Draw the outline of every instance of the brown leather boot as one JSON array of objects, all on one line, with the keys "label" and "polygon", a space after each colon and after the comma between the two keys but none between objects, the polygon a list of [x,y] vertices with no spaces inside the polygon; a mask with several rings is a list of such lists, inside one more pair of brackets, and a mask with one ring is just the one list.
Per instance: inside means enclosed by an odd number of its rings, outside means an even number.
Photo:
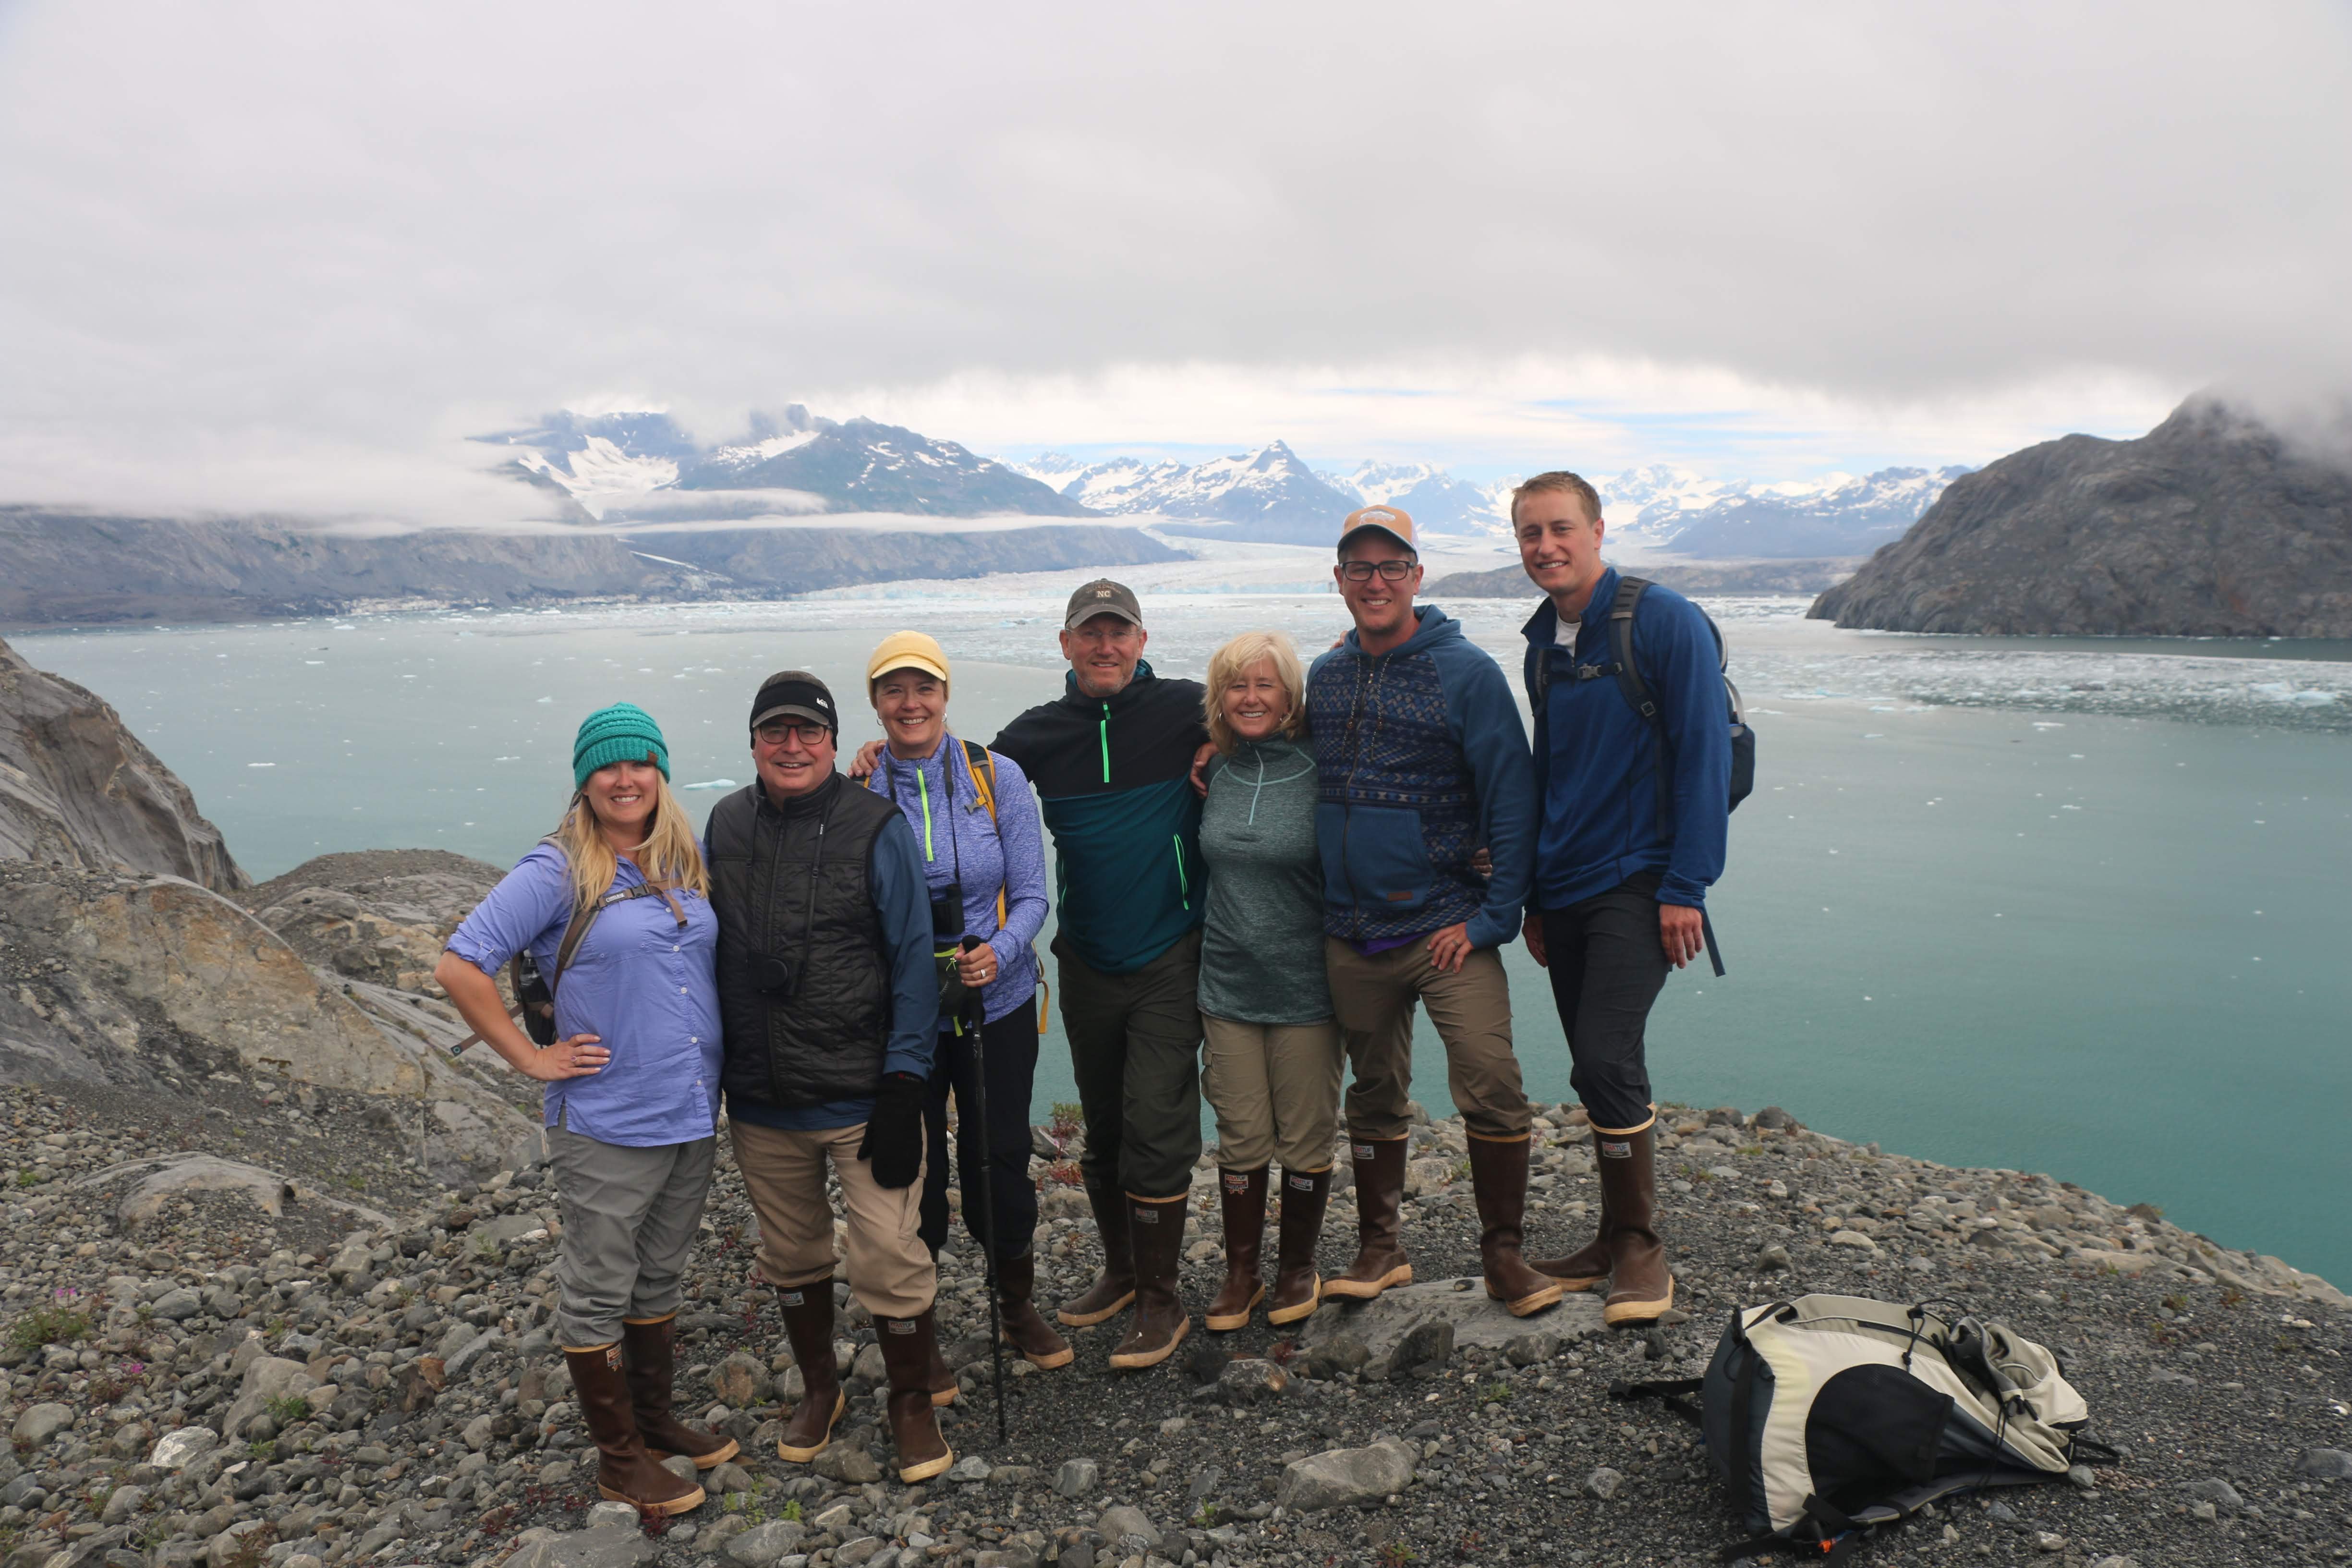
[{"label": "brown leather boot", "polygon": [[1075,1352],[1034,1307],[1035,1258],[1033,1251],[1018,1258],[998,1260],[998,1283],[1004,1338],[1033,1365],[1045,1371],[1070,1364]]},{"label": "brown leather boot", "polygon": [[1650,1322],[1659,1318],[1672,1306],[1675,1286],[1654,1224],[1654,1123],[1629,1134],[1595,1131],[1596,1152],[1605,1212],[1611,1215],[1611,1289],[1604,1301],[1604,1321],[1611,1324]]},{"label": "brown leather boot", "polygon": [[777,1288],[794,1361],[803,1374],[803,1395],[789,1417],[778,1448],[779,1458],[789,1463],[809,1463],[829,1446],[833,1429],[845,1409],[845,1394],[839,1386],[833,1347],[834,1303],[832,1280],[824,1279],[803,1287]]},{"label": "brown leather boot", "polygon": [[1505,1303],[1513,1316],[1524,1317],[1559,1302],[1564,1290],[1559,1282],[1532,1269],[1522,1256],[1524,1212],[1528,1173],[1529,1139],[1498,1141],[1471,1135],[1467,1141],[1475,1202],[1480,1217],[1482,1270],[1487,1295]]},{"label": "brown leather boot", "polygon": [[1135,1274],[1126,1199],[1117,1187],[1089,1173],[1084,1180],[1104,1256],[1104,1270],[1094,1286],[1057,1310],[1056,1316],[1065,1326],[1084,1327],[1103,1322],[1127,1308],[1135,1299]]},{"label": "brown leather boot", "polygon": [[632,1505],[646,1516],[669,1516],[690,1511],[707,1500],[703,1488],[665,1471],[646,1450],[635,1426],[630,1392],[624,1372],[622,1348],[617,1342],[609,1346],[564,1352],[583,1418],[599,1454],[598,1486],[602,1498]]},{"label": "brown leather boot", "polygon": [[1317,1265],[1317,1250],[1323,1224],[1331,1177],[1329,1166],[1316,1172],[1286,1171],[1282,1184],[1276,1282],[1267,1314],[1269,1324],[1280,1326],[1310,1317],[1319,1307],[1323,1287]]},{"label": "brown leather boot", "polygon": [[645,1322],[625,1321],[623,1345],[635,1426],[648,1452],[656,1460],[681,1454],[692,1458],[698,1469],[709,1469],[735,1458],[740,1450],[737,1440],[681,1424],[674,1415],[674,1315]]},{"label": "brown leather boot", "polygon": [[1261,1269],[1261,1250],[1266,1198],[1268,1166],[1247,1171],[1220,1170],[1220,1184],[1226,1268],[1222,1289],[1205,1313],[1204,1323],[1211,1331],[1231,1331],[1246,1326],[1253,1308],[1265,1293]]},{"label": "brown leather boot", "polygon": [[928,1310],[918,1317],[900,1319],[876,1317],[874,1321],[888,1378],[887,1416],[899,1458],[899,1477],[903,1484],[913,1485],[946,1471],[955,1458],[940,1430],[928,1379],[929,1364],[938,1358],[931,1311]]},{"label": "brown leather boot", "polygon": [[1189,1320],[1181,1295],[1179,1274],[1188,1199],[1181,1195],[1167,1200],[1129,1199],[1135,1276],[1136,1309],[1129,1333],[1108,1360],[1111,1368],[1124,1370],[1148,1368],[1166,1360],[1189,1332]]},{"label": "brown leather boot", "polygon": [[1343,1274],[1323,1282],[1323,1294],[1329,1299],[1374,1300],[1390,1287],[1411,1282],[1413,1272],[1401,1244],[1400,1215],[1409,1139],[1372,1140],[1350,1136],[1359,1219],[1359,1254]]}]

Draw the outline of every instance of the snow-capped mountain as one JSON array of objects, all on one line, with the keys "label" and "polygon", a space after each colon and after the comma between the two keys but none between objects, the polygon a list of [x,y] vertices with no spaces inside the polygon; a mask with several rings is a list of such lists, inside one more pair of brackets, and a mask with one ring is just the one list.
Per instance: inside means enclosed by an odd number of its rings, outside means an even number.
[{"label": "snow-capped mountain", "polygon": [[1258,542],[1327,543],[1338,521],[1360,503],[1326,482],[1281,440],[1254,451],[1213,459],[1196,465],[1123,458],[1085,466],[1056,453],[1019,467],[1024,476],[1053,486],[1064,499],[1095,511],[1120,514],[1155,514],[1167,520],[1162,531]]},{"label": "snow-capped mountain", "polygon": [[1683,555],[1704,558],[1793,559],[1866,554],[1906,532],[1952,480],[1971,470],[1960,465],[1937,468],[1890,468],[1864,476],[1832,473],[1815,479],[1769,482],[1715,479],[1671,465],[1649,465],[1596,481],[1613,534]]},{"label": "snow-capped mountain", "polygon": [[645,411],[591,416],[552,415],[533,428],[477,438],[517,448],[513,462],[521,476],[562,492],[591,517],[622,521],[638,514],[673,521],[741,517],[761,511],[883,511],[949,516],[1000,514],[1084,517],[1089,510],[1003,465],[961,446],[860,417],[836,422],[793,404],[781,416],[754,414],[744,439],[707,448],[697,444],[665,413]]},{"label": "snow-capped mountain", "polygon": [[1394,464],[1366,460],[1347,475],[1326,470],[1319,475],[1337,490],[1355,497],[1360,505],[1395,505],[1412,518],[1417,527],[1436,533],[1478,535],[1507,531],[1508,484],[1481,486],[1455,478],[1449,471],[1425,463]]}]

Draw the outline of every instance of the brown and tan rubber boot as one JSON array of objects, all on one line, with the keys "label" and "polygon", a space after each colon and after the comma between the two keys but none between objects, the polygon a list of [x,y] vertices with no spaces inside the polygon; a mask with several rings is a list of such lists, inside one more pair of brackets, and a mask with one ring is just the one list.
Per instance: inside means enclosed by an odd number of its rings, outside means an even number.
[{"label": "brown and tan rubber boot", "polygon": [[931,1321],[931,1310],[928,1309],[923,1316],[930,1325],[927,1336],[930,1345],[926,1373],[926,1384],[935,1408],[953,1405],[960,1396],[960,1384],[955,1372],[948,1366],[938,1344],[935,1321]]},{"label": "brown and tan rubber boot", "polygon": [[1611,1215],[1611,1288],[1603,1305],[1604,1321],[1612,1325],[1654,1322],[1672,1307],[1675,1286],[1654,1224],[1654,1121],[1634,1132],[1614,1132],[1595,1129],[1596,1153],[1606,1212]]},{"label": "brown and tan rubber boot", "polygon": [[887,1416],[899,1459],[898,1476],[903,1484],[913,1485],[946,1471],[955,1458],[940,1430],[929,1382],[929,1366],[937,1357],[932,1314],[929,1310],[914,1318],[875,1317],[875,1325],[888,1379]]},{"label": "brown and tan rubber boot", "polygon": [[565,1355],[584,1422],[599,1453],[598,1489],[603,1499],[627,1503],[647,1517],[667,1517],[689,1511],[707,1500],[703,1488],[669,1473],[648,1453],[636,1429],[620,1343],[583,1350],[566,1350]]},{"label": "brown and tan rubber boot", "polygon": [[1004,1338],[1034,1366],[1051,1371],[1071,1363],[1075,1352],[1034,1306],[1035,1259],[1034,1250],[1016,1258],[997,1260],[998,1284]]},{"label": "brown and tan rubber boot", "polygon": [[845,1409],[845,1394],[839,1386],[833,1343],[834,1301],[832,1282],[828,1278],[803,1287],[778,1287],[778,1295],[795,1363],[803,1374],[803,1394],[789,1417],[777,1451],[786,1463],[809,1463],[830,1445],[832,1431]]},{"label": "brown and tan rubber boot", "polygon": [[1261,1268],[1261,1250],[1265,1214],[1268,1166],[1245,1171],[1220,1170],[1220,1190],[1226,1263],[1223,1286],[1203,1317],[1206,1329],[1219,1333],[1245,1327],[1255,1304],[1265,1294]]},{"label": "brown and tan rubber boot", "polygon": [[1400,1215],[1409,1139],[1371,1140],[1350,1136],[1359,1220],[1359,1254],[1343,1273],[1323,1282],[1323,1296],[1332,1299],[1373,1300],[1392,1286],[1412,1282],[1413,1269],[1402,1247]]},{"label": "brown and tan rubber boot", "polygon": [[1092,1287],[1058,1309],[1055,1316],[1065,1326],[1084,1327],[1103,1322],[1127,1308],[1135,1299],[1135,1274],[1125,1194],[1088,1173],[1084,1180],[1104,1257],[1104,1271]]},{"label": "brown and tan rubber boot", "polygon": [[1162,1201],[1129,1197],[1129,1222],[1132,1228],[1136,1309],[1129,1332],[1108,1362],[1113,1369],[1132,1370],[1153,1366],[1167,1359],[1189,1332],[1189,1319],[1181,1300],[1179,1276],[1188,1198],[1182,1195]]},{"label": "brown and tan rubber boot", "polygon": [[1316,1172],[1286,1171],[1282,1183],[1276,1281],[1267,1313],[1269,1324],[1280,1326],[1310,1317],[1319,1307],[1323,1289],[1316,1260],[1332,1174],[1329,1166]]},{"label": "brown and tan rubber boot", "polygon": [[1564,1293],[1560,1282],[1533,1269],[1523,1257],[1524,1212],[1528,1173],[1529,1139],[1525,1136],[1510,1140],[1488,1140],[1474,1134],[1466,1138],[1475,1201],[1481,1222],[1480,1251],[1486,1294],[1504,1302],[1513,1316],[1524,1317],[1556,1304]]},{"label": "brown and tan rubber boot", "polygon": [[690,1458],[698,1469],[709,1469],[737,1457],[740,1447],[736,1439],[707,1432],[680,1422],[674,1416],[674,1314],[658,1320],[624,1322],[623,1347],[635,1426],[647,1451],[656,1460],[681,1454]]}]

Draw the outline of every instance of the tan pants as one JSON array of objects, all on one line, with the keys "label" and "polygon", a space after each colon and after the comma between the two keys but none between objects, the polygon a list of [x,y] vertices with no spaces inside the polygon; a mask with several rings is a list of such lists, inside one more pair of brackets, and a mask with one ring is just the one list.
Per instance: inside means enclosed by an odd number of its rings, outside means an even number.
[{"label": "tan pants", "polygon": [[1492,949],[1473,950],[1459,973],[1443,973],[1430,961],[1428,938],[1367,957],[1343,941],[1326,938],[1327,972],[1339,1026],[1354,1074],[1346,1097],[1347,1126],[1357,1139],[1389,1140],[1405,1136],[1410,1127],[1412,1020],[1416,1002],[1425,1007],[1447,1053],[1449,1090],[1471,1136],[1495,1141],[1516,1141],[1529,1134],[1531,1117],[1513,1046],[1508,984],[1499,954]]},{"label": "tan pants", "polygon": [[856,1156],[866,1125],[793,1132],[733,1120],[730,1126],[737,1163],[760,1225],[759,1269],[768,1282],[786,1289],[831,1279],[835,1268],[832,1214],[825,1194],[825,1168],[828,1158],[840,1183],[846,1222],[847,1278],[858,1300],[876,1317],[911,1318],[931,1307],[936,1289],[935,1266],[918,1233],[922,1181],[893,1192],[874,1182],[870,1164]]},{"label": "tan pants", "polygon": [[1203,1088],[1216,1117],[1219,1143],[1216,1161],[1223,1170],[1257,1170],[1277,1157],[1286,1171],[1317,1172],[1332,1163],[1342,1071],[1341,1046],[1338,1026],[1330,1021],[1301,1025],[1263,1025],[1223,1019],[1204,1014],[1205,1052]]}]

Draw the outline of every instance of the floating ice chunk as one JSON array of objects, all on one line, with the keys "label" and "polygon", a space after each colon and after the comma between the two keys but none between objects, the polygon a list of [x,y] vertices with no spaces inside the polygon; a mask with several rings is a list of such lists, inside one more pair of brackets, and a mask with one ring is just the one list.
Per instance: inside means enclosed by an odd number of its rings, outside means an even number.
[{"label": "floating ice chunk", "polygon": [[277,764],[273,762],[251,762],[246,764],[249,768],[274,768]]},{"label": "floating ice chunk", "polygon": [[712,780],[689,783],[682,786],[687,791],[698,791],[740,788],[737,782],[728,778],[719,778]]},{"label": "floating ice chunk", "polygon": [[538,705],[551,705],[552,701],[552,696],[543,696],[536,700]]}]

